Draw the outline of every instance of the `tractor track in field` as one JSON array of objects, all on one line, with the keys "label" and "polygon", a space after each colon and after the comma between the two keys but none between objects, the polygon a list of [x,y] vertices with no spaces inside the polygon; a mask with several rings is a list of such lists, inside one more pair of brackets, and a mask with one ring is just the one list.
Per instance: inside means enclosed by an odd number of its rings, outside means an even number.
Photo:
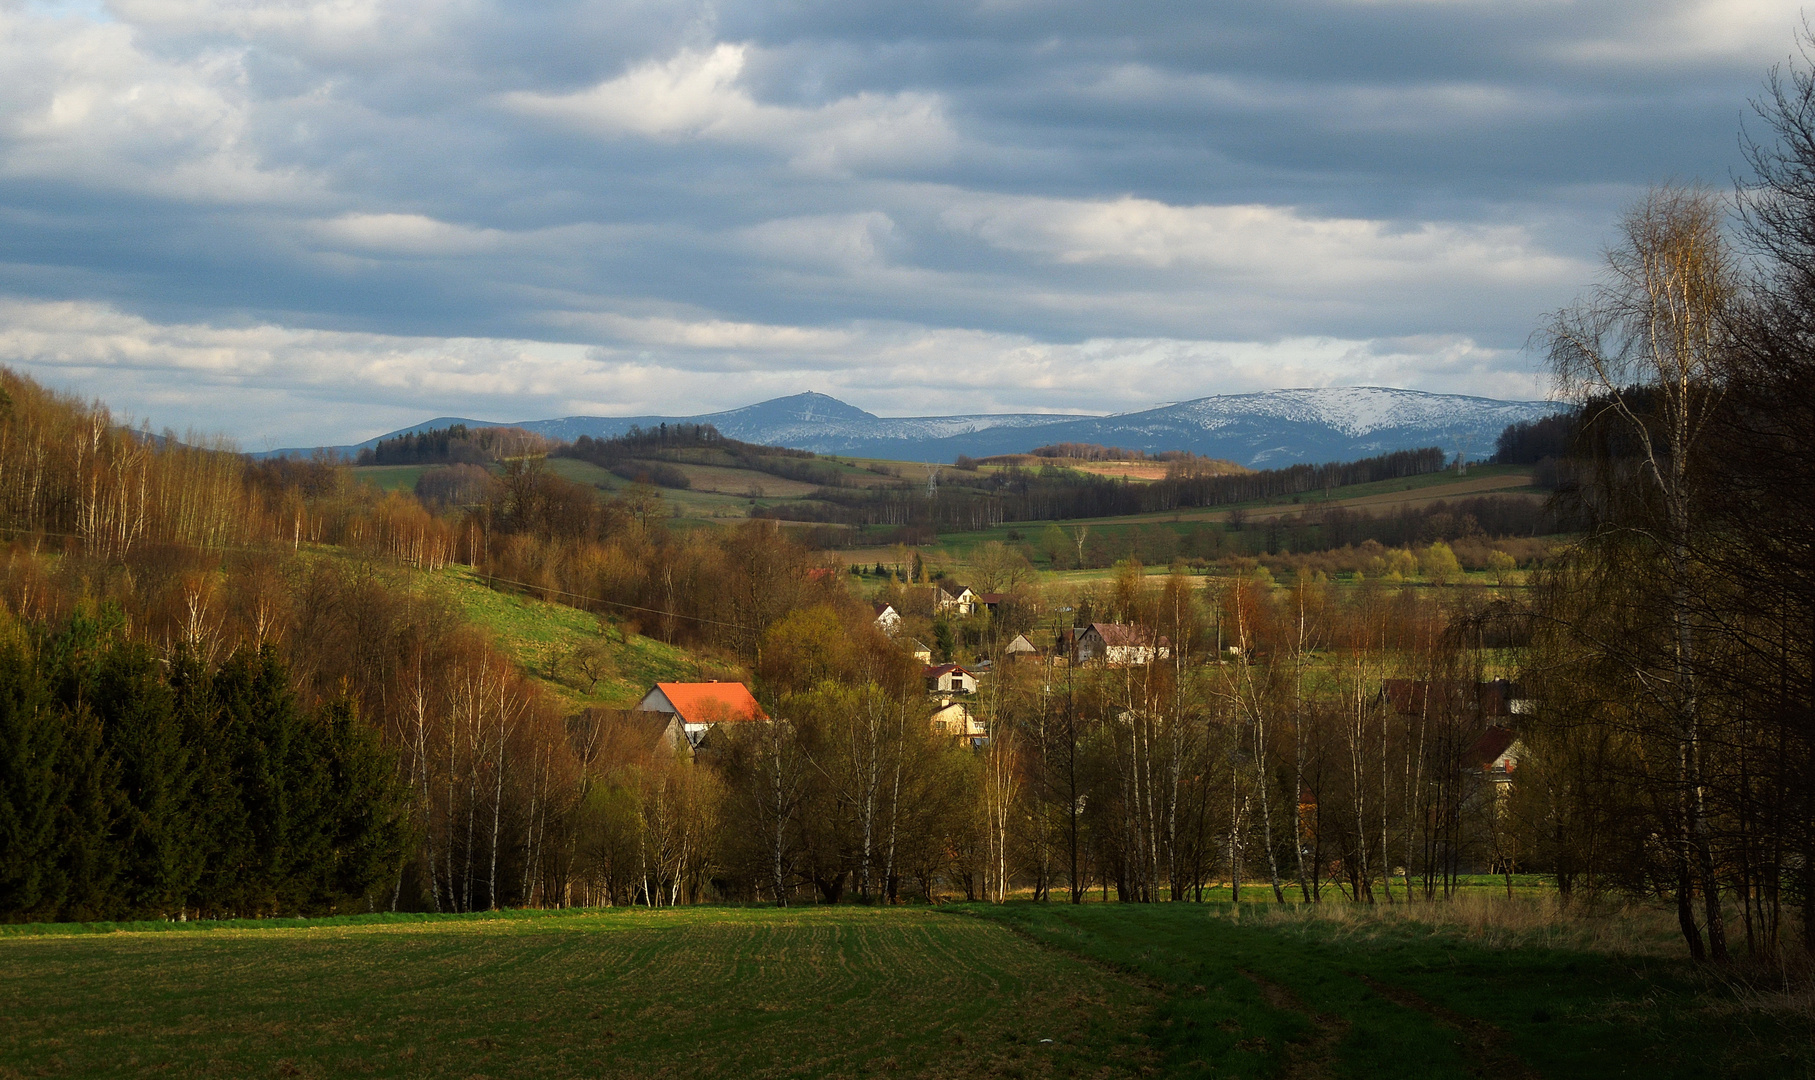
[{"label": "tractor track in field", "polygon": [[1277,1010],[1303,1015],[1314,1025],[1316,1035],[1308,1042],[1288,1043],[1285,1048],[1283,1076],[1287,1080],[1324,1080],[1334,1075],[1333,1067],[1336,1048],[1350,1028],[1350,1022],[1340,1015],[1315,1013],[1289,989],[1247,969],[1237,969],[1239,973],[1258,987],[1269,1006]]},{"label": "tractor track in field", "polygon": [[1540,1075],[1509,1048],[1510,1037],[1504,1030],[1491,1023],[1430,1002],[1413,991],[1379,981],[1364,975],[1354,974],[1356,978],[1382,997],[1398,1005],[1424,1013],[1440,1024],[1462,1034],[1466,1040],[1472,1075],[1500,1080],[1540,1080]]}]

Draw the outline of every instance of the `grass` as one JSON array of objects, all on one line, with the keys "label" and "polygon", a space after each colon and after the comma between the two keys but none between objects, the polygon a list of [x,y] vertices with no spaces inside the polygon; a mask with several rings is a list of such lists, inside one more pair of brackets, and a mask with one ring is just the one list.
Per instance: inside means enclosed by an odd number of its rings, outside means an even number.
[{"label": "grass", "polygon": [[1807,1013],[1744,1007],[1736,994],[1679,959],[1661,915],[1651,912],[1573,923],[1537,901],[1491,901],[1482,896],[1458,905],[1412,905],[1391,909],[1339,905],[1013,905],[969,908],[969,913],[1014,927],[1032,939],[1155,981],[1168,991],[1146,1029],[1167,1076],[1330,1076],[1403,1080],[1480,1075],[1515,1077],[1807,1077],[1815,1074],[1815,1028]]},{"label": "grass", "polygon": [[495,644],[571,708],[592,705],[627,707],[635,704],[654,682],[693,679],[701,669],[699,659],[687,650],[635,633],[626,633],[622,626],[609,637],[603,676],[590,688],[573,659],[578,647],[600,637],[600,620],[589,612],[504,589],[491,589],[483,578],[468,568],[455,566],[438,572],[436,578],[462,613],[488,633]]},{"label": "grass", "polygon": [[1144,1053],[1135,1032],[1146,1010],[1141,987],[1064,953],[1036,948],[999,924],[915,909],[620,909],[408,922],[331,920],[301,928],[4,937],[0,947],[0,1077],[32,1076],[739,1077],[894,1075],[1040,1077],[1135,1075]]},{"label": "grass", "polygon": [[424,465],[355,466],[350,471],[355,481],[373,486],[382,491],[413,491],[422,473],[432,466]]},{"label": "grass", "polygon": [[0,927],[0,1078],[31,1076],[772,1076],[1144,1076],[1417,1080],[1456,1077],[1808,1077],[1815,1074],[1815,1013],[1749,997],[1680,960],[1667,912],[1641,908],[1588,917],[1563,913],[1538,889],[1508,901],[1481,888],[1450,904],[1016,904],[913,907],[615,909],[455,916],[378,914],[319,920]]}]

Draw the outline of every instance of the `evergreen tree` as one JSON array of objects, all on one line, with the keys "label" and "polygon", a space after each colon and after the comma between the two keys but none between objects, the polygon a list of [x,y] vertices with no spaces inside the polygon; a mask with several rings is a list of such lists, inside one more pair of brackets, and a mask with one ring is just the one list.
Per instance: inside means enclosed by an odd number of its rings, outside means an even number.
[{"label": "evergreen tree", "polygon": [[238,865],[224,877],[227,891],[220,899],[243,914],[294,910],[306,903],[315,891],[310,877],[331,852],[321,808],[329,779],[320,743],[295,699],[276,651],[268,646],[257,652],[239,651],[213,677],[214,696],[221,711],[224,741],[230,749],[248,841],[236,852]]},{"label": "evergreen tree", "polygon": [[116,768],[122,803],[113,838],[118,850],[120,881],[114,903],[135,914],[170,915],[183,908],[201,875],[206,856],[195,812],[196,777],[171,689],[160,677],[157,661],[144,645],[120,642],[96,658],[91,705],[101,724],[106,750]]},{"label": "evergreen tree", "polygon": [[33,658],[19,641],[0,643],[0,915],[14,919],[44,917],[56,913],[67,889],[59,869],[59,823],[65,791],[58,773],[63,751],[64,723],[48,696]]},{"label": "evergreen tree", "polygon": [[405,851],[413,848],[409,817],[405,811],[408,793],[399,782],[395,754],[384,747],[377,730],[359,719],[352,701],[343,698],[325,705],[319,712],[320,731],[327,748],[332,798],[330,834],[333,857],[320,899],[331,904],[356,900],[396,874]]}]

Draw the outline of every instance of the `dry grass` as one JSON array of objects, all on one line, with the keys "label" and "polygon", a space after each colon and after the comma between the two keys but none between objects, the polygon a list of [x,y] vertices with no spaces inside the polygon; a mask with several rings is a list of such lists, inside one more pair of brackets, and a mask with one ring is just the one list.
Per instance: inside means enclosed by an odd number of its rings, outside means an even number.
[{"label": "dry grass", "polygon": [[1410,929],[1422,929],[1456,937],[1480,948],[1503,950],[1538,948],[1669,959],[1682,955],[1683,947],[1673,914],[1656,905],[1564,906],[1555,893],[1507,896],[1468,890],[1447,901],[1425,901],[1367,904],[1328,902],[1316,904],[1248,905],[1230,909],[1224,918],[1264,925],[1315,922],[1333,938],[1369,938]]},{"label": "dry grass", "polygon": [[754,490],[758,497],[772,499],[797,499],[813,494],[820,486],[811,483],[783,478],[753,470],[724,466],[690,463],[673,465],[687,476],[694,491],[748,497]]}]

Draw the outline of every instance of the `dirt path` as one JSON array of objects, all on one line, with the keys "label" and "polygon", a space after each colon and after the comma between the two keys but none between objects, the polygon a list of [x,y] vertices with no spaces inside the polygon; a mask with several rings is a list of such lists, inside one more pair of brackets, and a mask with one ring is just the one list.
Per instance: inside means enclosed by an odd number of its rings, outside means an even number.
[{"label": "dirt path", "polygon": [[1316,1036],[1308,1042],[1288,1044],[1285,1049],[1285,1067],[1281,1075],[1287,1080],[1323,1080],[1334,1075],[1335,1049],[1350,1028],[1349,1020],[1337,1014],[1315,1014],[1290,990],[1249,970],[1238,969],[1240,974],[1258,987],[1269,1006],[1277,1010],[1303,1015],[1315,1026]]},{"label": "dirt path", "polygon": [[1472,1075],[1499,1080],[1540,1080],[1539,1075],[1509,1048],[1510,1039],[1505,1031],[1490,1023],[1429,1002],[1415,992],[1381,982],[1364,975],[1354,975],[1377,994],[1398,1005],[1425,1013],[1437,1022],[1462,1034],[1467,1042]]}]

